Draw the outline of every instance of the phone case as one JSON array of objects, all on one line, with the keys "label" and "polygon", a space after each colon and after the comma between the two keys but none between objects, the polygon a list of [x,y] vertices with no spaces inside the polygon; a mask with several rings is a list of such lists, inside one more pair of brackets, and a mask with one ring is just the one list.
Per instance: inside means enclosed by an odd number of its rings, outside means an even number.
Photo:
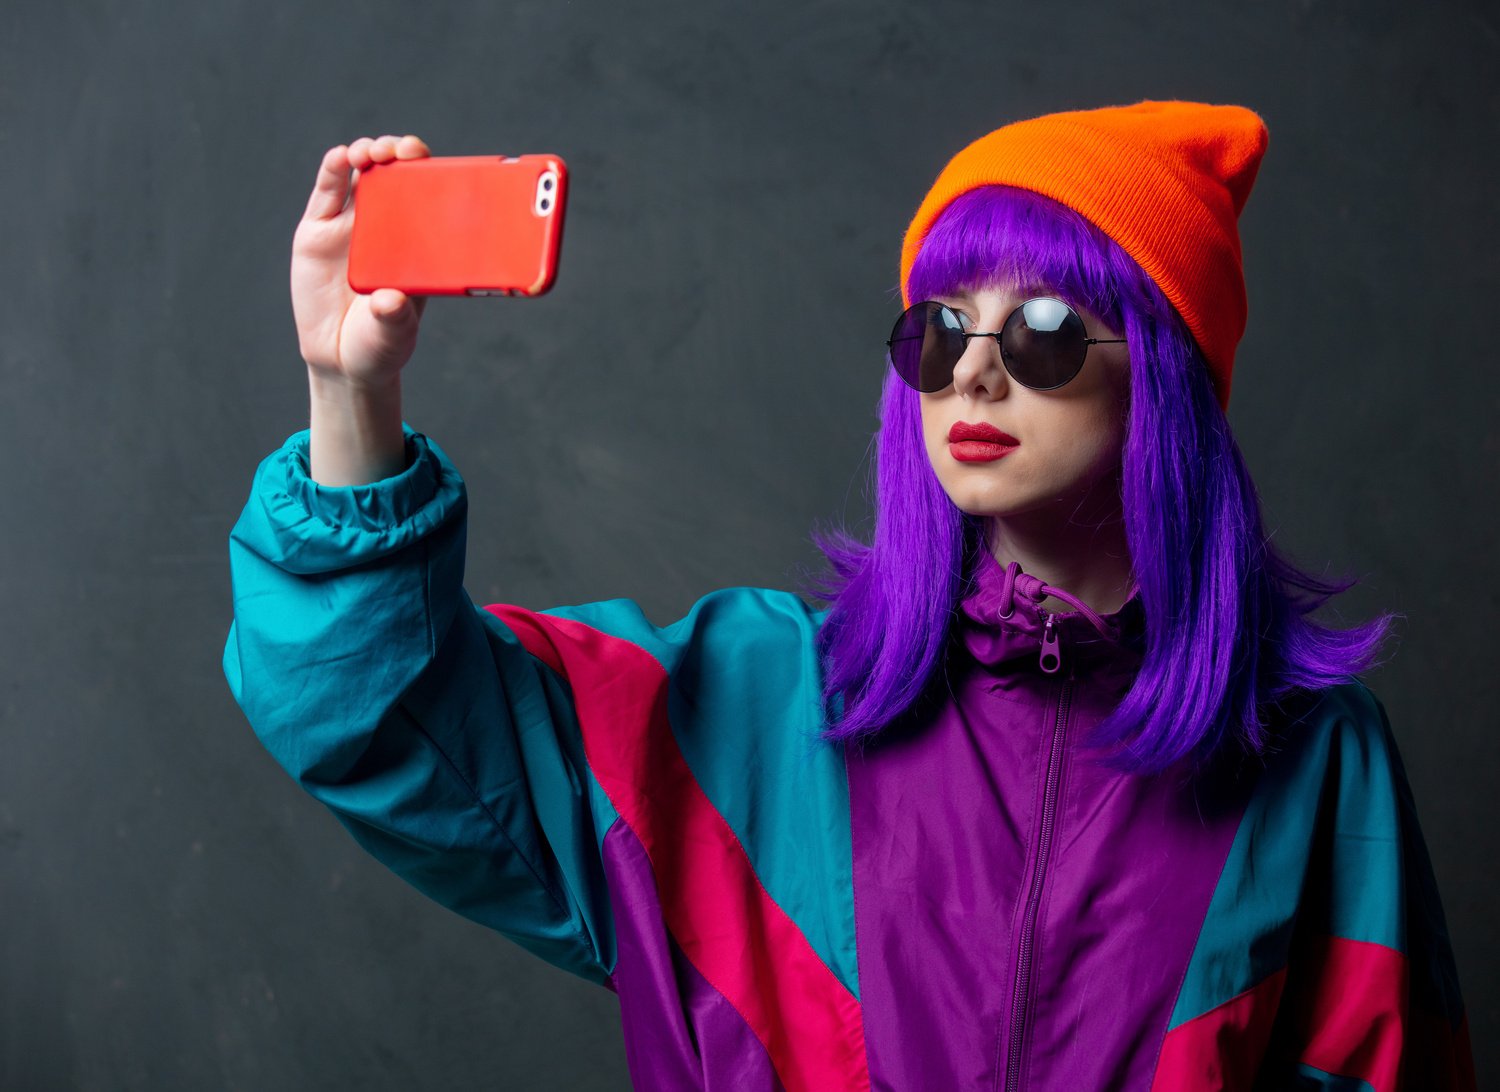
[{"label": "phone case", "polygon": [[433,157],[376,164],[360,172],[354,196],[354,218],[347,277],[355,292],[367,293],[383,287],[396,288],[410,295],[538,295],[550,289],[556,276],[567,191],[567,169],[561,157],[535,153],[518,157],[488,156]]}]

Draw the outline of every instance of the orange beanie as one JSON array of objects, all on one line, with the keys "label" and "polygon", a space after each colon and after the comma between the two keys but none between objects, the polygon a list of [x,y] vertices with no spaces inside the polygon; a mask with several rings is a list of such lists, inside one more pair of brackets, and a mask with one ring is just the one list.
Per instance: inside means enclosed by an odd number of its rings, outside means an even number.
[{"label": "orange beanie", "polygon": [[924,199],[906,233],[900,258],[903,299],[914,259],[934,221],[953,199],[976,187],[1000,183],[1031,190],[1074,209],[1104,232],[1142,267],[1184,319],[1208,363],[1222,407],[1227,408],[1235,349],[1246,325],[1247,305],[1237,221],[1254,180],[1269,137],[1261,117],[1245,107],[1173,101],[1145,101],[1132,105],[1053,114],[1007,125],[971,143],[947,164]]}]

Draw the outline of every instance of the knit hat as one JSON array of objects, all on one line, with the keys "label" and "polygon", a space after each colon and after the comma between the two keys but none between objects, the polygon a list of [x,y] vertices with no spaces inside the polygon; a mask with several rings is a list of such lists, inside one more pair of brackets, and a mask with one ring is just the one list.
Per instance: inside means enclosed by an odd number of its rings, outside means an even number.
[{"label": "knit hat", "polygon": [[901,276],[903,299],[914,259],[933,223],[950,202],[969,190],[993,183],[1029,189],[1074,209],[1104,232],[1140,265],[1180,313],[1206,359],[1222,406],[1227,409],[1235,349],[1246,325],[1247,305],[1237,220],[1254,181],[1269,138],[1263,120],[1247,107],[1174,101],[1145,101],[1132,105],[1059,113],[1006,125],[966,146],[944,167],[908,227],[902,247]]}]

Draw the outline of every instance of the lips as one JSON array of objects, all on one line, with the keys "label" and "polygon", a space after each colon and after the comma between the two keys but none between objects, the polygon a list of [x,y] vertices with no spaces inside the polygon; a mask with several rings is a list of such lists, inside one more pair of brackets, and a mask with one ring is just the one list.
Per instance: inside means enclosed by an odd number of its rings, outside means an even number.
[{"label": "lips", "polygon": [[1016,449],[1021,442],[991,425],[980,423],[957,422],[951,427],[948,436],[950,453],[955,460],[962,462],[991,462],[999,459]]},{"label": "lips", "polygon": [[961,422],[956,423],[950,428],[948,439],[950,443],[966,441],[980,441],[1012,447],[1019,446],[1020,441],[989,424]]}]

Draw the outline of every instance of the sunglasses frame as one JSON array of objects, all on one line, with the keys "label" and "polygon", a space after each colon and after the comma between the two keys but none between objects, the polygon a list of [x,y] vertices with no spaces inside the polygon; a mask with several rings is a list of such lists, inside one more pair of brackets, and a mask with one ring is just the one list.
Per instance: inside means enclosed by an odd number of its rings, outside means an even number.
[{"label": "sunglasses frame", "polygon": [[[1066,386],[1081,372],[1089,347],[1096,344],[1125,344],[1127,339],[1105,339],[1088,337],[1082,318],[1070,304],[1056,296],[1035,296],[1022,301],[1006,318],[999,331],[966,331],[962,329],[962,318],[956,310],[936,300],[923,300],[912,304],[904,310],[893,325],[890,338],[886,340],[888,364],[909,387],[922,393],[937,393],[952,385],[952,371],[972,338],[994,338],[1000,351],[1002,363],[1010,377],[1028,389],[1039,391],[1052,391]],[[1028,305],[1041,301],[1050,301],[1061,305],[1078,323],[1085,333],[1077,364],[1072,373],[1059,382],[1048,386],[1034,386],[1015,374],[1003,338],[1017,314],[1021,314]],[[910,313],[918,308],[935,306],[950,315],[955,323],[953,330],[963,341],[963,349],[951,363],[948,382],[928,392],[910,381],[894,363],[894,350],[897,341],[925,340],[925,336],[896,338],[896,334]]]}]

